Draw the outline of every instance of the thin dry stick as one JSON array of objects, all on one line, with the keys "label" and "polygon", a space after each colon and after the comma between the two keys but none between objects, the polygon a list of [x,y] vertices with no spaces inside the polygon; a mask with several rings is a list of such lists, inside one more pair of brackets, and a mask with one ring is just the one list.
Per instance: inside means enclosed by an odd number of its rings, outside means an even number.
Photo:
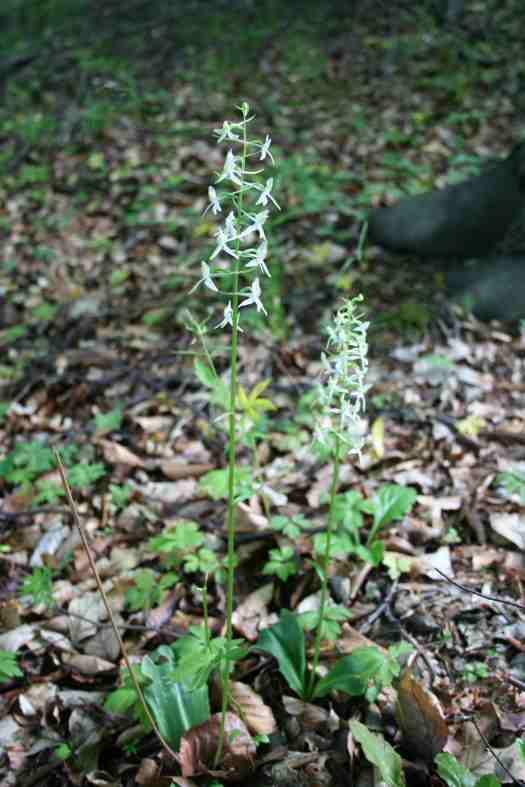
[{"label": "thin dry stick", "polygon": [[499,765],[504,772],[509,776],[512,781],[517,787],[521,787],[522,783],[515,778],[511,772],[503,762],[495,751],[491,746],[479,726],[474,716],[471,720],[476,730],[482,741],[492,756]]},{"label": "thin dry stick", "polygon": [[521,604],[517,602],[511,601],[486,594],[480,592],[466,587],[454,581],[438,568],[434,567],[432,568],[452,585],[464,592],[468,593],[487,600],[492,601],[516,608],[525,612],[525,605]]},{"label": "thin dry stick", "polygon": [[125,662],[135,689],[148,719],[158,739],[166,751],[175,759],[176,755],[162,735],[147,704],[140,684],[132,668],[131,662],[126,651],[122,637],[116,623],[93,558],[87,537],[80,519],[71,491],[59,453],[55,451],[55,456],[62,482],[73,518],[80,535],[87,558],[105,607],[111,626],[119,644]]}]

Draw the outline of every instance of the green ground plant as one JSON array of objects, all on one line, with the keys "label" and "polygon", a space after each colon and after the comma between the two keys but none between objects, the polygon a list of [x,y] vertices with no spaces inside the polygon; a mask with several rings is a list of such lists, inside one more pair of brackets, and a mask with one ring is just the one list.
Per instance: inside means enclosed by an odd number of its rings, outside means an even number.
[{"label": "green ground plant", "polygon": [[[241,105],[241,121],[224,123],[218,137],[241,149],[240,155],[229,149],[223,170],[215,182],[223,188],[226,180],[231,190],[218,193],[213,185],[209,190],[209,209],[216,215],[228,212],[224,224],[216,230],[217,245],[207,261],[201,262],[201,276],[193,290],[201,286],[228,299],[222,319],[216,327],[231,329],[228,375],[220,376],[204,341],[204,360],[196,359],[196,375],[210,392],[210,402],[227,413],[228,469],[211,471],[201,479],[200,486],[211,498],[227,500],[226,615],[226,636],[212,638],[206,622],[160,656],[175,668],[169,673],[173,685],[185,691],[191,686],[204,690],[212,673],[220,675],[222,696],[222,724],[215,762],[220,763],[224,741],[224,718],[229,706],[229,680],[236,661],[248,652],[243,642],[233,638],[233,618],[236,557],[235,541],[237,504],[257,491],[257,468],[237,466],[238,447],[245,444],[254,454],[264,418],[275,407],[265,394],[270,381],[263,381],[247,392],[236,380],[242,309],[254,305],[257,312],[266,315],[259,276],[271,276],[267,263],[268,245],[264,227],[269,215],[269,206],[277,204],[271,194],[273,178],[261,179],[259,169],[249,169],[249,159],[272,160],[269,136],[262,142],[248,140],[246,128],[250,120],[248,105]],[[406,513],[415,499],[411,489],[385,487],[372,502],[337,494],[340,466],[347,453],[359,455],[365,437],[359,425],[365,405],[367,360],[367,324],[359,310],[360,297],[345,302],[328,328],[327,353],[322,356],[323,378],[314,395],[304,400],[309,427],[314,426],[321,454],[334,462],[327,533],[315,542],[314,569],[320,581],[319,610],[302,618],[285,611],[277,625],[264,631],[256,647],[276,654],[281,670],[292,687],[303,698],[322,697],[336,689],[355,695],[370,695],[391,682],[399,672],[399,656],[408,648],[404,644],[385,656],[375,646],[339,661],[324,679],[317,675],[322,640],[336,638],[348,612],[328,600],[328,570],[333,557],[331,545],[339,526],[355,536],[347,544],[360,558],[379,562],[382,553],[376,544],[380,530]],[[182,522],[150,540],[150,548],[160,553],[170,570],[202,571],[206,578],[218,569],[205,553],[204,537],[195,522]],[[292,551],[284,549],[272,551],[267,569],[286,579],[295,568]],[[305,520],[274,518],[272,525],[291,538],[305,527]],[[361,545],[357,536],[362,512],[372,517],[368,540]],[[305,629],[315,631],[311,670],[307,670]],[[192,324],[202,339],[205,333],[195,319]],[[164,736],[172,746],[177,736]],[[152,577],[148,576],[148,592],[152,591]],[[133,603],[142,605],[145,600],[137,597]],[[255,236],[257,246],[248,245]]]},{"label": "green ground plant", "polygon": [[21,590],[21,595],[31,597],[32,604],[35,606],[42,604],[46,607],[51,607],[54,605],[53,590],[53,570],[46,566],[34,568],[30,575],[24,579]]},{"label": "green ground plant", "polygon": [[148,610],[162,603],[168,589],[177,583],[179,579],[178,575],[172,571],[163,575],[159,578],[155,572],[150,569],[143,569],[134,573],[133,580],[135,585],[126,592],[126,602],[132,611],[143,610]]},{"label": "green ground plant", "polygon": [[496,482],[501,485],[508,495],[517,495],[522,503],[525,503],[525,473],[518,469],[515,469],[499,473],[496,478]]},{"label": "green ground plant", "polygon": [[[358,721],[350,721],[350,727],[353,737],[360,745],[366,758],[377,770],[382,782],[389,787],[406,787],[406,781],[401,757],[382,735],[373,733],[364,725]],[[435,760],[438,775],[448,787],[501,787],[503,781],[494,774],[485,774],[478,777],[450,753],[442,752],[436,755]],[[525,761],[525,740],[517,739],[515,744],[521,758]],[[506,773],[505,783],[512,781],[518,784],[511,773]]]},{"label": "green ground plant", "polygon": [[[53,504],[63,497],[65,493],[59,482],[44,477],[56,467],[54,450],[44,442],[35,440],[27,443],[21,442],[0,462],[0,479],[4,479],[8,485],[32,496],[32,505],[39,505],[44,503]],[[72,487],[78,489],[85,489],[107,474],[106,467],[102,463],[78,462],[80,451],[79,447],[73,443],[60,448],[64,463],[68,468],[69,480]]]},{"label": "green ground plant", "polygon": [[16,653],[9,651],[0,650],[0,683],[11,680],[12,678],[23,677],[24,674],[18,665],[18,657]]},{"label": "green ground plant", "polygon": [[349,655],[338,660],[325,676],[319,677],[314,670],[316,665],[315,659],[311,670],[307,669],[306,646],[304,631],[297,616],[285,609],[281,614],[279,622],[266,629],[261,634],[255,648],[271,653],[277,660],[280,671],[291,689],[303,700],[312,700],[324,697],[336,690],[352,696],[362,696],[373,702],[383,688],[390,686],[401,670],[400,658],[413,650],[411,645],[403,642],[390,647],[386,654],[374,646],[358,648]]}]

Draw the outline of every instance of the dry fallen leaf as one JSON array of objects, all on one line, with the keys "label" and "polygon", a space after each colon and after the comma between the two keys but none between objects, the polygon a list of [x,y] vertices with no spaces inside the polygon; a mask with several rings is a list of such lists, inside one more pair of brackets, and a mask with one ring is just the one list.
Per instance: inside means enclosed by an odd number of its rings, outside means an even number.
[{"label": "dry fallen leaf", "polygon": [[174,460],[168,460],[161,463],[160,467],[164,475],[171,480],[177,480],[185,478],[193,478],[198,477],[216,468],[215,465],[209,463],[191,464]]},{"label": "dry fallen leaf", "polygon": [[255,642],[258,637],[260,629],[262,628],[261,624],[268,625],[268,606],[273,598],[274,590],[274,583],[267,583],[248,595],[237,607],[233,614],[233,624],[236,630],[250,641]]},{"label": "dry fallen leaf", "polygon": [[150,758],[144,758],[141,762],[139,769],[135,777],[136,783],[145,787],[160,787],[163,781],[161,774],[161,767],[156,761]]},{"label": "dry fallen leaf", "polygon": [[62,653],[62,662],[78,673],[85,675],[95,675],[116,670],[116,665],[96,656],[91,656],[87,655]]},{"label": "dry fallen leaf", "polygon": [[254,690],[245,684],[237,681],[232,681],[230,685],[230,698],[234,708],[243,719],[250,732],[260,735],[269,735],[276,731],[276,723],[275,718],[271,709]]},{"label": "dry fallen leaf", "polygon": [[114,464],[119,464],[126,465],[130,467],[144,467],[144,463],[142,459],[125,447],[115,442],[107,440],[100,440],[99,443],[102,447],[104,456],[107,462]]},{"label": "dry fallen leaf", "polygon": [[495,513],[490,515],[490,524],[492,528],[496,533],[507,541],[509,541],[521,550],[525,550],[525,519],[517,514],[503,513]]},{"label": "dry fallen leaf", "polygon": [[283,696],[283,705],[286,711],[290,716],[299,717],[305,730],[316,731],[327,725],[330,720],[330,711],[321,707],[290,696]]},{"label": "dry fallen leaf", "polygon": [[255,744],[243,722],[234,714],[230,712],[226,714],[225,729],[225,736],[223,754],[219,769],[215,769],[213,761],[217,748],[221,724],[221,713],[216,713],[205,722],[193,728],[186,733],[181,740],[178,758],[183,776],[187,777],[203,774],[215,776],[220,778],[233,777],[240,780],[248,776],[253,770],[256,750]]},{"label": "dry fallen leaf", "polygon": [[436,754],[442,750],[448,737],[448,727],[440,703],[433,693],[414,677],[410,669],[406,669],[403,673],[398,688],[398,696],[396,708],[396,716],[403,735],[404,742],[416,758],[420,758],[428,762],[432,762]]}]

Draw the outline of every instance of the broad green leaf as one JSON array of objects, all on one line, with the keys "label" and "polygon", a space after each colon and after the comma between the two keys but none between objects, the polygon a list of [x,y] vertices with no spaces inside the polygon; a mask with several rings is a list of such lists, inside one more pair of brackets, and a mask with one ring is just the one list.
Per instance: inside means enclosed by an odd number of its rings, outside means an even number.
[{"label": "broad green leaf", "polygon": [[356,490],[350,490],[345,493],[336,495],[334,502],[334,514],[337,522],[342,524],[345,529],[354,532],[360,529],[363,525],[363,511],[366,511],[366,506],[363,498]]},{"label": "broad green leaf", "polygon": [[121,268],[113,271],[110,276],[110,280],[111,286],[116,287],[124,283],[129,277],[129,271],[125,269]]},{"label": "broad green leaf", "polygon": [[161,646],[155,653],[165,661],[156,664],[150,657],[146,656],[142,663],[142,674],[152,681],[144,689],[144,695],[150,709],[163,736],[175,750],[179,747],[181,737],[187,730],[206,721],[210,715],[208,692],[207,686],[189,690],[184,684],[173,681],[172,674],[176,666],[174,652],[167,646]]},{"label": "broad green leaf", "polygon": [[216,637],[208,639],[204,626],[191,626],[188,634],[180,638],[172,645],[172,649],[176,656],[176,667],[171,676],[172,680],[193,688],[206,686],[211,674],[216,671],[223,674],[227,665],[229,674],[233,669],[235,662],[245,658],[249,651],[244,641],[236,638],[230,644],[225,637]]},{"label": "broad green leaf", "polygon": [[389,787],[404,787],[405,783],[405,779],[401,764],[401,756],[385,740],[381,735],[370,732],[366,726],[357,721],[351,721],[350,726],[353,737],[359,742],[368,761],[372,763],[378,770],[382,781],[386,783]]},{"label": "broad green leaf", "polygon": [[395,484],[387,484],[380,489],[373,499],[374,515],[374,529],[376,530],[404,517],[411,509],[416,499],[417,495],[416,491],[410,487],[406,487]]},{"label": "broad green leaf", "polygon": [[282,610],[279,622],[261,632],[255,648],[269,652],[277,659],[280,671],[290,687],[301,698],[306,697],[308,688],[304,632],[295,614],[287,610]]},{"label": "broad green leaf", "polygon": [[435,757],[435,761],[439,775],[446,783],[450,787],[475,787],[476,783],[476,777],[452,755],[448,753],[440,753]]},{"label": "broad green leaf", "polygon": [[199,381],[208,388],[214,388],[219,378],[209,364],[197,358],[194,363],[194,370]]},{"label": "broad green leaf", "polygon": [[106,476],[106,467],[101,463],[88,464],[80,463],[71,468],[68,473],[68,480],[71,487],[76,488],[85,488],[89,486],[101,477]]},{"label": "broad green leaf", "polygon": [[185,520],[181,519],[176,522],[174,527],[169,528],[159,535],[152,538],[148,543],[148,547],[156,552],[179,553],[183,554],[193,551],[203,544],[204,540],[204,536],[200,531],[198,523],[190,520]]},{"label": "broad green leaf", "polygon": [[356,649],[349,655],[338,660],[335,665],[326,676],[319,680],[316,686],[314,697],[325,697],[331,690],[338,690],[354,696],[361,696],[366,694],[370,681],[383,672],[389,658],[376,647],[372,646],[365,646]]},{"label": "broad green leaf", "polygon": [[229,386],[226,381],[219,377],[209,364],[197,358],[194,363],[195,372],[198,379],[204,386],[210,389],[212,402],[226,411],[229,409],[230,399],[230,393]]}]

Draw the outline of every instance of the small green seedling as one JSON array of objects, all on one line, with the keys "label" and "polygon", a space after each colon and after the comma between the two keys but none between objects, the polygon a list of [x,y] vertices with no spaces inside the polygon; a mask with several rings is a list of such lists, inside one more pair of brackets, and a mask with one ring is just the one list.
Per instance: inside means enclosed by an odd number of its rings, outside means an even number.
[{"label": "small green seedling", "polygon": [[293,547],[289,546],[284,546],[278,549],[273,549],[269,551],[270,558],[263,568],[263,574],[268,575],[276,575],[281,581],[286,582],[288,578],[298,573],[299,567],[297,559]]},{"label": "small green seedling", "polygon": [[54,606],[53,587],[53,570],[46,566],[34,568],[30,576],[24,579],[21,592],[22,596],[31,596],[32,600],[32,604],[36,606],[42,604],[46,607],[50,607]]},{"label": "small green seedling", "polygon": [[18,658],[17,654],[11,651],[0,650],[0,682],[5,682],[17,677],[22,678],[24,674],[18,665]]},{"label": "small green seedling", "polygon": [[135,586],[129,589],[126,594],[126,600],[128,605],[132,611],[144,610],[148,610],[160,604],[162,601],[168,588],[176,584],[179,580],[178,574],[173,573],[165,574],[159,579],[155,572],[149,569],[142,569],[135,574],[134,578]]},{"label": "small green seedling", "polygon": [[525,504],[525,473],[516,469],[515,470],[499,473],[496,478],[496,482],[503,486],[506,491],[510,496],[515,494],[519,496],[521,502]]}]

